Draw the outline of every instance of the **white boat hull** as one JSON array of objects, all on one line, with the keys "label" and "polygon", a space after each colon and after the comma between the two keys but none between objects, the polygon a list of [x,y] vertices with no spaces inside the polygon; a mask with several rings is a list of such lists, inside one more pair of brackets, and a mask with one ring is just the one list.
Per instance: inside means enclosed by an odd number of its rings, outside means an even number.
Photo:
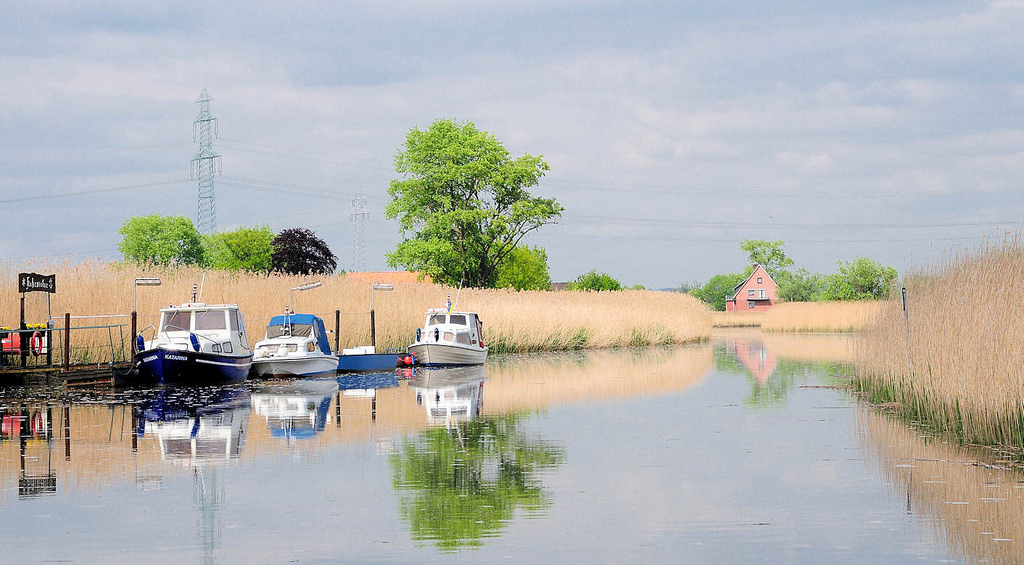
[{"label": "white boat hull", "polygon": [[258,377],[281,376],[310,376],[336,373],[338,366],[338,357],[334,355],[322,355],[322,356],[258,358],[253,360],[250,371],[252,375]]},{"label": "white boat hull", "polygon": [[416,356],[416,364],[429,366],[434,365],[476,365],[485,363],[488,347],[469,346],[469,347],[456,344],[436,343],[416,343],[408,347],[408,352]]}]

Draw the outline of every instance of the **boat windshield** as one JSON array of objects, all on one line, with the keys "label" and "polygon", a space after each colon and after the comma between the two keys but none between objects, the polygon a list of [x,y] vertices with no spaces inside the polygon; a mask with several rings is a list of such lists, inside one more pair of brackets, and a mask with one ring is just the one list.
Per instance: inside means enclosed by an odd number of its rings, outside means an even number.
[{"label": "boat windshield", "polygon": [[166,312],[163,319],[163,325],[160,330],[161,332],[168,331],[190,331],[191,329],[190,318],[191,312],[187,311],[175,311],[171,312]]},{"label": "boat windshield", "polygon": [[464,326],[467,325],[466,319],[466,315],[458,315],[454,314],[449,317],[449,323],[455,325],[460,325]]},{"label": "boat windshield", "polygon": [[223,310],[201,310],[195,312],[195,331],[206,330],[223,330],[227,329],[227,319]]},{"label": "boat windshield", "polygon": [[444,324],[446,321],[446,314],[435,314],[431,316],[427,325],[435,325]]},{"label": "boat windshield", "polygon": [[273,338],[290,335],[295,336],[302,336],[304,337],[313,335],[312,325],[308,324],[292,324],[290,334],[286,333],[284,325],[276,325],[268,326],[266,336],[268,338]]}]

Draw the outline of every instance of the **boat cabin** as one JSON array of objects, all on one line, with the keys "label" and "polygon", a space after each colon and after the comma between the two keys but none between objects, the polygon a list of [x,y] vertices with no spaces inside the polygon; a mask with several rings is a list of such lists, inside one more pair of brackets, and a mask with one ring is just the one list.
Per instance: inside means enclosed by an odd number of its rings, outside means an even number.
[{"label": "boat cabin", "polygon": [[446,309],[432,309],[427,311],[426,320],[424,326],[424,335],[420,336],[423,341],[443,342],[483,347],[482,338],[482,323],[476,314],[472,312],[451,312]]},{"label": "boat cabin", "polygon": [[[288,353],[293,353],[297,351],[300,344],[309,352],[319,351],[327,356],[332,354],[324,323],[321,318],[311,314],[285,314],[272,317],[267,325],[265,337],[257,346],[257,357],[263,348],[277,352],[279,347],[285,347]],[[276,342],[266,342],[264,341],[278,338]],[[298,339],[290,340],[279,339],[289,337]]]},{"label": "boat cabin", "polygon": [[250,348],[243,315],[236,305],[208,305],[200,303],[190,303],[179,306],[173,306],[161,309],[161,318],[156,336],[149,347],[162,346],[171,349],[191,349],[210,353],[243,354]]}]

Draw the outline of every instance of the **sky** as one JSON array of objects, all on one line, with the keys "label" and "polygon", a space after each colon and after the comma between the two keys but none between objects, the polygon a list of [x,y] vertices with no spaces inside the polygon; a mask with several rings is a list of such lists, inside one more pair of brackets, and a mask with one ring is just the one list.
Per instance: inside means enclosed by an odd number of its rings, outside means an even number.
[{"label": "sky", "polygon": [[197,216],[198,183],[190,174],[199,96],[206,88],[217,125],[216,228],[221,231],[258,226],[311,229],[333,249],[343,270],[356,269],[355,197],[365,195],[365,270],[387,270],[386,255],[402,238],[397,222],[384,217],[395,160],[408,132],[443,118],[472,122],[501,141],[513,156],[541,154],[551,169],[531,193],[557,199],[566,209],[560,221],[529,234],[524,242],[545,248],[553,281],[568,281],[594,268],[627,284],[666,289],[745,269],[744,239],[780,240],[797,267],[828,274],[841,262],[865,256],[907,273],[1019,231],[1024,211],[1024,0],[840,2],[822,0],[649,2],[541,1],[217,2],[0,2],[0,261],[32,266],[55,261],[120,260],[118,228],[130,217],[151,214]]}]

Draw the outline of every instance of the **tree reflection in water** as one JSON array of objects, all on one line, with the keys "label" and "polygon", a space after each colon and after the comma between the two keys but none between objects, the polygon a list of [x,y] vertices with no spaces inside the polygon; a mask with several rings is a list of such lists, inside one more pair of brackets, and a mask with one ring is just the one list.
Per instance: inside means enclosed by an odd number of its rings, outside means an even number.
[{"label": "tree reflection in water", "polygon": [[464,547],[478,547],[482,538],[496,536],[514,516],[518,508],[533,516],[542,516],[550,505],[549,496],[538,477],[540,470],[553,468],[564,462],[564,450],[541,439],[525,437],[520,428],[520,414],[508,414],[459,423],[449,428],[431,428],[397,446],[390,458],[395,488],[401,493],[400,511],[410,525],[412,537],[416,540],[433,540],[442,551],[456,551]]}]

